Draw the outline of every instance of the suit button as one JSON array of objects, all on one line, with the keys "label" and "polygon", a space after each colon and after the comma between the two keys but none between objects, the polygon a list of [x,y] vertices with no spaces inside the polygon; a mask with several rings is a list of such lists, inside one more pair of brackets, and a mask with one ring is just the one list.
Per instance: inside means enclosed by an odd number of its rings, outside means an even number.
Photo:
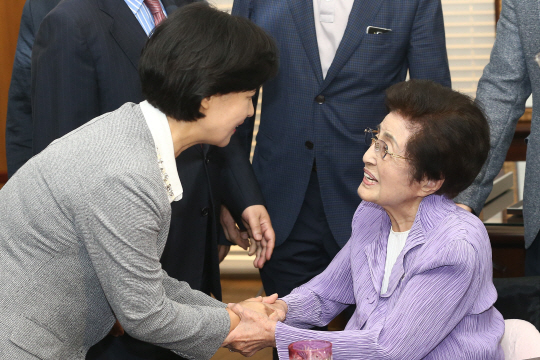
[{"label": "suit button", "polygon": [[316,95],[315,101],[319,104],[323,104],[325,101],[325,97],[322,95],[318,95],[317,97]]},{"label": "suit button", "polygon": [[203,217],[208,216],[209,212],[209,208],[207,207],[205,207],[201,209],[201,216]]},{"label": "suit button", "polygon": [[309,141],[306,141],[305,144],[306,148],[310,150],[311,150],[315,147],[314,146],[313,142]]},{"label": "suit button", "polygon": [[209,164],[210,160],[210,158],[208,157],[205,158],[205,163],[208,164]]}]

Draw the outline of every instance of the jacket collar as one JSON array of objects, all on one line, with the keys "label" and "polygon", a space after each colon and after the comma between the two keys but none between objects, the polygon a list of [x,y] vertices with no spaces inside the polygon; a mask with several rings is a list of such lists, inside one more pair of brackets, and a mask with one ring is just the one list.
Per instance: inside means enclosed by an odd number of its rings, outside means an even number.
[{"label": "jacket collar", "polygon": [[[98,8],[110,17],[109,31],[118,45],[129,59],[133,66],[137,69],[141,52],[148,38],[142,27],[127,5],[124,0],[98,0]],[[169,17],[177,8],[173,0],[162,0],[162,3]]]},{"label": "jacket collar", "polygon": [[[321,92],[330,84],[357,49],[364,38],[368,26],[373,24],[372,22],[379,10],[385,0],[376,1],[370,0],[355,0],[353,4],[345,32],[336,52],[334,59],[322,84]],[[311,14],[314,14],[312,9]]]},{"label": "jacket collar", "polygon": [[323,79],[313,13],[314,13],[312,0],[288,0],[290,10],[303,45],[312,68],[321,87],[319,91],[323,91],[336,76],[354,53],[363,39],[366,32],[366,28],[370,25],[373,19],[378,12],[384,0],[380,1],[364,0],[355,0],[351,11],[346,29],[326,77]]},{"label": "jacket collar", "polygon": [[118,45],[129,59],[133,66],[137,69],[140,54],[148,37],[138,21],[124,1],[125,0],[98,0],[98,6],[101,11],[108,15],[110,19],[109,30],[112,36]]},{"label": "jacket collar", "polygon": [[[424,198],[421,202],[412,227],[407,238],[404,248],[398,257],[392,269],[387,292],[381,297],[389,297],[406,274],[404,268],[404,260],[410,250],[425,243],[431,230],[437,227],[451,212],[455,211],[456,207],[454,203],[443,196],[437,195],[431,195]],[[369,204],[382,213],[378,234],[375,234],[376,240],[366,247],[365,252],[373,285],[378,294],[380,294],[385,265],[388,238],[391,226],[390,218],[382,207],[374,204]]]},{"label": "jacket collar", "polygon": [[301,40],[308,59],[311,65],[319,84],[323,82],[322,70],[319,53],[313,13],[314,13],[312,0],[288,0],[289,7],[297,29],[299,36]]}]

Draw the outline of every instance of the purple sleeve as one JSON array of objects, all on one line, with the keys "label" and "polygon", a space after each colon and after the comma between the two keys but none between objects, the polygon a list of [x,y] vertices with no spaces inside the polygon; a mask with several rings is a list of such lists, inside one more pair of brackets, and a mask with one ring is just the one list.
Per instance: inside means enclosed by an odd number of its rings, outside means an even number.
[{"label": "purple sleeve", "polygon": [[[289,325],[297,323],[296,319],[308,317],[319,314],[308,313],[316,302],[314,294],[301,306],[306,311],[301,317],[299,309],[293,309],[294,319],[290,319],[287,313],[287,324],[278,323],[276,329],[276,342],[280,359],[288,359],[288,345],[294,341],[314,339],[326,340],[333,343],[333,360],[370,359],[406,359],[411,360],[423,358],[437,346],[456,326],[470,310],[479,289],[479,281],[474,278],[478,258],[477,253],[470,244],[462,240],[455,240],[439,252],[436,259],[425,268],[418,271],[408,282],[395,306],[378,325],[369,330],[348,330],[336,332],[324,332],[300,329]],[[327,285],[330,289],[324,291],[329,292],[334,291],[338,297],[342,289]],[[327,284],[341,283],[333,280]]]},{"label": "purple sleeve", "polygon": [[349,254],[350,254],[350,246],[348,242],[336,256],[329,265],[327,269],[307,283],[297,288],[289,295],[282,299],[287,303],[288,308],[287,317],[285,323],[291,326],[299,328],[309,328],[315,326],[325,326],[342,311],[349,305],[355,303],[354,296]]}]

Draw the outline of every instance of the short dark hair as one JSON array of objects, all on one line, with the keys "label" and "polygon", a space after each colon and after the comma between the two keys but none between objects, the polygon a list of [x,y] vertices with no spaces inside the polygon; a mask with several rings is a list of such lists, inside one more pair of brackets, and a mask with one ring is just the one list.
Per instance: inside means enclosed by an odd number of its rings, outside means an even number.
[{"label": "short dark hair", "polygon": [[199,111],[202,99],[213,95],[256,90],[267,80],[277,74],[278,68],[277,47],[274,40],[262,29],[247,19],[227,14],[203,2],[197,2],[180,8],[158,26],[144,47],[139,64],[139,72],[143,93],[150,104],[177,120],[194,121],[205,116]]},{"label": "short dark hair", "polygon": [[411,176],[412,180],[420,181],[425,178],[429,180],[437,180],[444,179],[444,183],[436,193],[451,198],[455,197],[472,183],[480,171],[487,158],[490,146],[489,125],[483,112],[470,97],[461,93],[427,80],[412,80],[395,84],[386,90],[386,104],[389,111],[397,113],[409,121],[413,133],[409,139],[406,148],[406,152],[411,164]]}]

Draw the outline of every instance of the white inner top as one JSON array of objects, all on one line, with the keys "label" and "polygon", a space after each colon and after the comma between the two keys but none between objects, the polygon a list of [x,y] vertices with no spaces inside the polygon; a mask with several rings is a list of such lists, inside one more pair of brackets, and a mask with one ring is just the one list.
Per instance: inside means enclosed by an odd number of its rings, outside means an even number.
[{"label": "white inner top", "polygon": [[386,260],[385,267],[385,271],[381,289],[381,294],[385,294],[388,288],[389,278],[393,267],[399,255],[403,249],[410,230],[403,232],[395,232],[391,229],[388,239]]}]

